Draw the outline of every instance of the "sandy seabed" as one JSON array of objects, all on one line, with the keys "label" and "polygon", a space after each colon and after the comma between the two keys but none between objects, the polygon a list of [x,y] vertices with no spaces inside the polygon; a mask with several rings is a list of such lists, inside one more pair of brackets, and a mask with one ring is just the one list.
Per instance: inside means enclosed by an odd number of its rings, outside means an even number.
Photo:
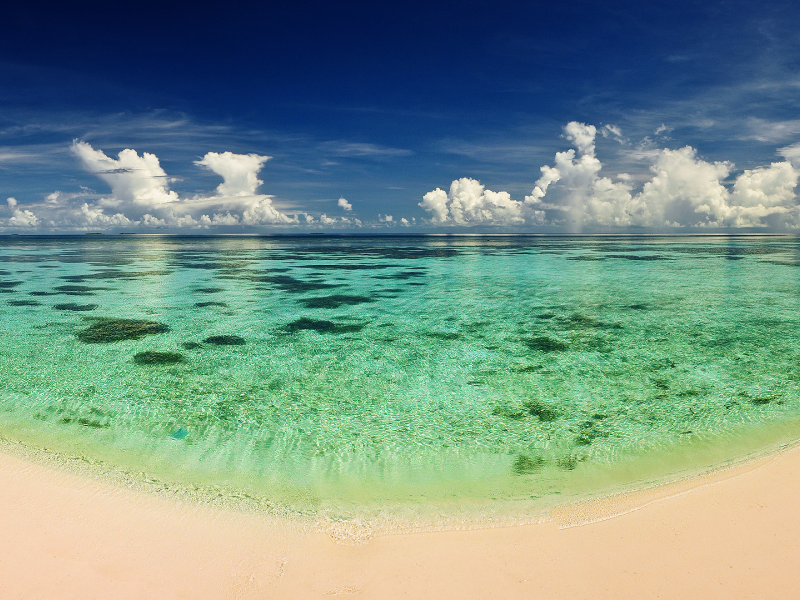
[{"label": "sandy seabed", "polygon": [[179,502],[51,468],[11,454],[0,453],[0,597],[4,599],[170,599],[445,598],[551,599],[690,598],[800,598],[800,447],[795,446],[768,457],[694,479],[557,510],[545,521],[536,525],[379,536],[359,545],[343,545],[325,533],[301,531],[296,525],[259,515]]}]

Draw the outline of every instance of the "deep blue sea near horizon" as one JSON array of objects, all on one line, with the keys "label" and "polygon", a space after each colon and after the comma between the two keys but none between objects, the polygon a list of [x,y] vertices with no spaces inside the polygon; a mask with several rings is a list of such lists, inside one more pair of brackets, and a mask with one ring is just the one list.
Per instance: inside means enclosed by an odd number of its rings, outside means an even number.
[{"label": "deep blue sea near horizon", "polygon": [[384,511],[404,513],[532,514],[560,498],[575,498],[638,485],[721,464],[795,438],[800,405],[800,241],[780,236],[630,237],[424,236],[416,237],[192,237],[97,235],[53,237],[0,237],[0,435],[70,457],[82,457],[173,485],[268,499],[271,507],[344,518]]}]

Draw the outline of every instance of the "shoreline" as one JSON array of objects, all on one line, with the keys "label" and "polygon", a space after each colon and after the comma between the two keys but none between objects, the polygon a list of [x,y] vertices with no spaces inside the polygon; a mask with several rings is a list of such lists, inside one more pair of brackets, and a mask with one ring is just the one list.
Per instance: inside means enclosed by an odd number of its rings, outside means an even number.
[{"label": "shoreline", "polygon": [[631,597],[775,598],[800,596],[800,576],[796,575],[796,557],[800,555],[800,521],[794,501],[800,494],[800,446],[795,444],[772,454],[693,478],[559,508],[537,524],[366,536],[359,540],[358,522],[343,522],[339,531],[312,531],[280,517],[199,504],[132,489],[16,456],[5,444],[0,449],[0,523],[4,539],[0,552],[0,595],[4,598],[324,598],[334,595],[357,598],[444,597],[461,598],[608,598]]},{"label": "shoreline", "polygon": [[[575,526],[615,516],[636,506],[693,487],[698,479],[713,477],[726,478],[726,473],[742,469],[800,444],[788,433],[800,426],[800,420],[794,419],[780,424],[753,429],[747,444],[738,446],[736,455],[730,445],[684,445],[675,447],[669,459],[678,463],[664,463],[666,456],[650,453],[628,458],[605,471],[601,465],[595,465],[593,471],[576,472],[584,487],[563,488],[540,496],[541,490],[557,482],[545,472],[536,471],[537,488],[504,498],[492,490],[488,495],[455,497],[452,489],[434,496],[421,489],[422,503],[414,497],[404,500],[386,498],[380,503],[351,504],[307,503],[313,491],[300,491],[297,502],[261,493],[254,489],[190,479],[165,479],[162,472],[139,471],[90,454],[68,453],[27,441],[9,439],[0,430],[0,455],[10,456],[54,472],[61,472],[134,493],[157,497],[181,505],[253,515],[285,522],[300,531],[327,533],[339,543],[358,544],[380,536],[428,532],[522,526],[549,521],[553,515],[571,514]],[[583,518],[572,507],[583,507],[587,517]],[[513,483],[527,485],[519,476],[510,478]],[[528,502],[526,493],[535,493]]]}]

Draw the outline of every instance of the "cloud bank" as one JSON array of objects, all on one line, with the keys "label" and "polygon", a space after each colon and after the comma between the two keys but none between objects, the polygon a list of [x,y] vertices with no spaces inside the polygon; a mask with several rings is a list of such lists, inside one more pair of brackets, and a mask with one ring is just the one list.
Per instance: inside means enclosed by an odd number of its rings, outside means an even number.
[{"label": "cloud bank", "polygon": [[263,182],[256,177],[269,157],[252,154],[246,155],[210,152],[194,164],[220,176],[223,181],[212,194],[181,197],[174,191],[169,190],[170,179],[155,155],[145,152],[140,155],[133,149],[124,149],[115,160],[85,142],[75,140],[70,150],[86,171],[95,175],[111,187],[111,195],[99,197],[87,193],[69,194],[55,192],[47,196],[44,202],[27,204],[23,210],[14,198],[7,199],[7,210],[12,216],[0,220],[0,225],[8,229],[94,230],[111,229],[206,229],[214,227],[246,227],[310,225],[315,224],[349,226],[362,224],[358,219],[344,217],[330,218],[323,215],[318,219],[304,212],[288,214],[277,209],[272,202],[272,196],[257,193]]},{"label": "cloud bank", "polygon": [[[312,228],[387,227],[449,228],[492,227],[519,230],[530,229],[575,232],[638,230],[662,230],[672,228],[739,228],[800,229],[800,203],[796,193],[800,169],[800,141],[776,150],[783,159],[766,166],[736,172],[732,162],[704,160],[693,147],[657,149],[648,137],[635,147],[615,124],[600,127],[571,121],[564,127],[563,137],[572,147],[556,153],[552,164],[542,166],[529,195],[518,201],[505,191],[492,191],[473,178],[465,177],[453,181],[447,190],[437,188],[425,194],[419,204],[426,217],[408,219],[380,213],[374,221],[365,222],[353,216],[353,205],[341,196],[333,209],[347,216],[332,216],[300,210],[289,213],[274,204],[272,195],[258,193],[263,183],[257,176],[271,157],[259,155],[209,152],[193,164],[219,176],[222,182],[210,193],[185,197],[170,189],[171,180],[154,154],[125,148],[114,159],[85,142],[75,140],[69,149],[83,168],[110,186],[110,195],[96,194],[84,188],[78,193],[54,192],[39,202],[21,204],[14,198],[8,198],[5,207],[0,206],[0,231],[184,230],[226,228],[230,231],[288,227]],[[650,178],[637,184],[626,172],[607,173],[597,154],[597,136],[619,143],[623,154],[632,161],[649,161]],[[663,124],[655,132],[663,143],[671,129]]]},{"label": "cloud bank", "polygon": [[[550,226],[569,231],[627,228],[703,227],[720,228],[761,227],[800,229],[800,209],[795,191],[800,173],[800,154],[796,144],[779,150],[786,160],[763,167],[744,171],[731,181],[727,180],[735,166],[728,162],[708,162],[698,157],[696,149],[688,146],[675,150],[665,149],[649,152],[652,176],[636,194],[626,173],[617,173],[613,179],[600,174],[603,166],[596,154],[595,140],[598,132],[593,125],[570,122],[564,129],[564,136],[575,148],[556,153],[554,164],[541,167],[541,176],[535,183],[531,193],[522,200],[513,200],[507,192],[493,192],[472,178],[464,178],[453,181],[448,192],[438,188],[425,194],[419,205],[428,213],[428,222],[440,226],[515,225]],[[617,126],[605,126],[600,133],[623,144],[628,143]]]}]

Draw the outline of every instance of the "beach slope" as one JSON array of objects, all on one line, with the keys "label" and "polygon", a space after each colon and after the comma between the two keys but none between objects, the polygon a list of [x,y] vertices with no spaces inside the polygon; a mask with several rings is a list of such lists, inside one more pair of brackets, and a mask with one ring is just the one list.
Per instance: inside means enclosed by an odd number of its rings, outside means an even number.
[{"label": "beach slope", "polygon": [[0,454],[0,597],[7,599],[134,599],[391,598],[588,598],[800,598],[800,449],[796,447],[730,470],[629,496],[557,510],[547,522],[527,526],[381,536],[355,546],[339,543],[326,533],[300,531],[296,526],[260,516],[184,504],[56,470],[7,454]]}]

